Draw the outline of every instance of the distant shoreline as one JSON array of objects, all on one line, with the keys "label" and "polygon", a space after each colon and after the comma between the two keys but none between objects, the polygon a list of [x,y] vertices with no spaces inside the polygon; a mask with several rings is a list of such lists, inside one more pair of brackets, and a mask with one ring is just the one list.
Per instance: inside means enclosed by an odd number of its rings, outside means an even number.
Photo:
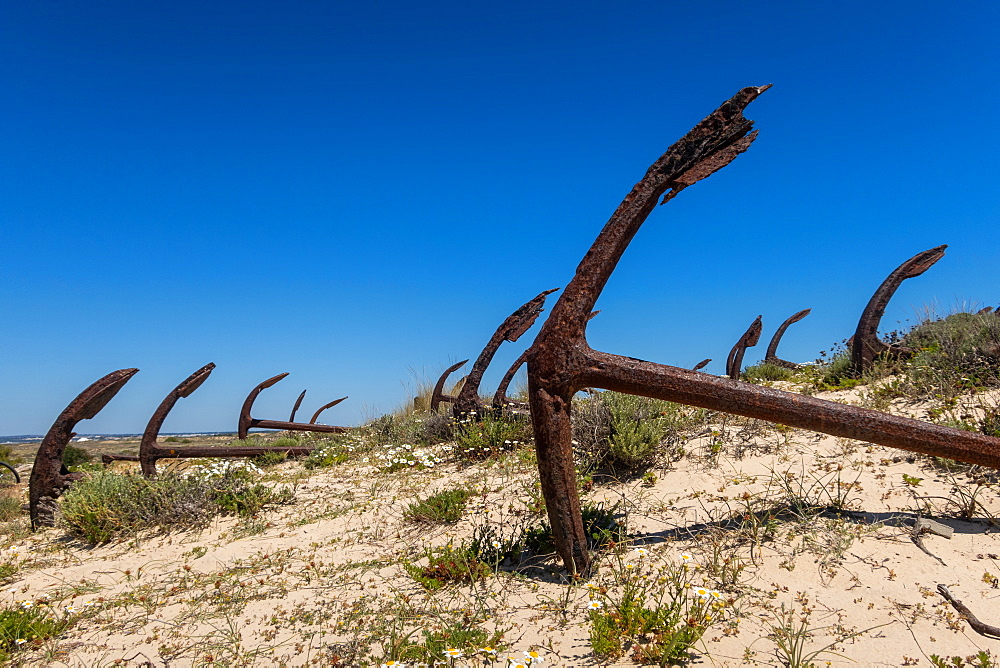
[{"label": "distant shoreline", "polygon": [[[142,434],[138,433],[126,434],[118,433],[116,434],[79,434],[70,440],[74,443],[93,441],[135,440],[141,438]],[[23,445],[35,443],[40,443],[44,435],[40,434],[29,434],[27,435],[20,435],[0,436],[0,445]],[[235,436],[236,432],[226,431],[214,432],[178,432],[174,433],[160,432],[159,437],[192,437]],[[266,433],[274,430],[251,430],[252,433]]]}]

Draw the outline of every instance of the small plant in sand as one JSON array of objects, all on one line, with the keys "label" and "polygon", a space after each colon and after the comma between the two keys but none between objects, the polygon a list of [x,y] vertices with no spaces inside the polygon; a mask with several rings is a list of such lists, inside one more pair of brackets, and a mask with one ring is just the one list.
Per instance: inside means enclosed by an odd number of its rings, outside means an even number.
[{"label": "small plant in sand", "polygon": [[435,548],[427,548],[425,552],[426,564],[422,566],[411,563],[404,563],[405,570],[419,583],[430,591],[434,591],[448,584],[477,582],[492,574],[492,570],[486,562],[482,561],[471,543],[463,542],[456,546],[451,544]]},{"label": "small plant in sand", "polygon": [[929,658],[932,665],[936,668],[995,668],[999,665],[993,658],[990,650],[985,650],[977,653],[977,654],[964,657],[958,656],[946,657],[942,657],[932,653]]},{"label": "small plant in sand", "polygon": [[587,606],[590,626],[590,642],[595,654],[602,658],[615,659],[630,651],[634,661],[664,666],[686,661],[691,649],[711,626],[725,622],[731,602],[726,595],[700,584],[699,569],[695,567],[691,555],[684,554],[677,560],[661,558],[646,548],[639,548],[623,555],[616,555],[607,575],[586,585],[590,592]]},{"label": "small plant in sand", "polygon": [[19,652],[38,647],[46,640],[58,636],[70,625],[72,613],[68,610],[63,616],[58,616],[46,605],[37,605],[31,601],[24,601],[19,603],[0,608],[0,661],[7,665],[13,662]]},{"label": "small plant in sand", "polygon": [[419,499],[409,505],[403,514],[405,518],[411,521],[423,523],[454,523],[460,519],[467,500],[472,495],[472,491],[464,488],[441,491],[424,499]]}]

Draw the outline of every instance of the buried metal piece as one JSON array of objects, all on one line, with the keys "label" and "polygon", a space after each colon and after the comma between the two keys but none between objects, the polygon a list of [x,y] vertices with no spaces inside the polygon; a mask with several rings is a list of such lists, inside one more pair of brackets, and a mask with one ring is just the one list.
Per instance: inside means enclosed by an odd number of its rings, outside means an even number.
[{"label": "buried metal piece", "polygon": [[303,390],[301,394],[298,397],[293,407],[288,420],[290,422],[295,422],[295,416],[306,394],[307,390]]},{"label": "buried metal piece", "polygon": [[782,337],[789,326],[803,319],[811,313],[811,308],[807,308],[792,315],[781,324],[773,336],[768,346],[765,356],[765,363],[774,365],[790,369],[798,369],[801,365],[776,357],[776,351]]},{"label": "buried metal piece", "polygon": [[693,368],[692,366],[692,371],[698,371],[708,365],[712,360],[712,358],[707,358],[697,363]]},{"label": "buried metal piece", "polygon": [[575,275],[552,310],[527,355],[529,394],[541,486],[557,551],[571,575],[588,575],[591,563],[576,484],[572,444],[571,397],[584,387],[596,387],[746,416],[833,435],[1000,469],[1000,439],[952,428],[678,368],[592,350],[586,342],[586,319],[626,248],[662,195],[665,202],[682,190],[727,165],[755,139],[757,133],[750,133],[752,122],[742,116],[743,109],[768,86],[744,88],[674,144],[650,168],[617,209],[579,265]]},{"label": "buried metal piece", "polygon": [[851,373],[858,378],[870,369],[876,357],[881,354],[902,355],[912,354],[913,350],[901,346],[887,344],[878,338],[877,330],[888,303],[904,280],[919,276],[944,256],[947,245],[942,245],[917,254],[904,262],[887,277],[873,295],[863,311],[855,333],[850,342],[851,354]]},{"label": "buried metal piece", "polygon": [[747,348],[757,345],[762,331],[762,327],[761,316],[757,316],[755,320],[737,342],[730,352],[727,359],[726,373],[732,380],[739,380],[744,355]]},{"label": "buried metal piece", "polygon": [[439,380],[432,396],[431,409],[435,411],[441,401],[451,401],[453,415],[457,416],[482,408],[478,393],[482,377],[503,341],[515,342],[532,326],[543,309],[546,297],[559,289],[555,288],[543,292],[521,306],[505,319],[497,329],[478,357],[457,396],[452,397],[443,394],[443,386],[448,374],[464,362],[448,369]]},{"label": "buried metal piece", "polygon": [[[247,438],[249,429],[257,427],[273,429],[330,433],[345,433],[349,431],[346,427],[268,420],[258,419],[251,416],[252,405],[260,392],[272,386],[290,374],[284,372],[264,381],[251,390],[242,407],[239,420],[238,431],[238,438],[243,441]],[[242,455],[228,455],[232,456],[244,456]]]},{"label": "buried metal piece", "polygon": [[32,469],[29,486],[29,508],[32,530],[42,526],[52,526],[55,520],[56,500],[63,490],[79,478],[80,474],[69,473],[62,464],[63,452],[74,434],[73,429],[79,421],[92,418],[108,403],[139,369],[130,368],[112,372],[92,384],[76,397],[58,417],[41,442]]},{"label": "buried metal piece", "polygon": [[310,419],[309,424],[316,424],[319,417],[321,413],[330,408],[335,406],[348,398],[347,396],[338,399],[330,402],[324,405],[317,410]]}]

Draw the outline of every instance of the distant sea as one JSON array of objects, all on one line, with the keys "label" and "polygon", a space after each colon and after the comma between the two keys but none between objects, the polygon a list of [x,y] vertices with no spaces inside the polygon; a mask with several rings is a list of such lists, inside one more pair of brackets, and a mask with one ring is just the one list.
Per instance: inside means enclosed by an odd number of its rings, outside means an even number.
[{"label": "distant sea", "polygon": [[[70,441],[77,443],[91,441],[126,440],[135,440],[141,438],[142,434],[79,434]],[[13,435],[9,436],[0,436],[0,444],[23,444],[40,443],[44,435]],[[235,437],[235,432],[205,432],[183,433],[165,433],[161,432],[159,436],[189,437],[198,437],[231,435]]]}]

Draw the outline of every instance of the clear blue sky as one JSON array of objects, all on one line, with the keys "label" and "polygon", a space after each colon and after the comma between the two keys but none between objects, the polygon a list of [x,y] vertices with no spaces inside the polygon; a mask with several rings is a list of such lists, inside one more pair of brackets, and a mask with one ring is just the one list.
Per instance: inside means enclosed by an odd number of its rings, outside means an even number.
[{"label": "clear blue sky", "polygon": [[[729,348],[758,313],[764,316],[763,344],[746,355],[753,363],[782,319],[807,306],[814,313],[788,330],[779,355],[803,361],[850,335],[871,292],[894,266],[921,250],[948,242],[947,257],[899,291],[882,325],[889,330],[924,304],[1000,303],[997,228],[1000,3],[989,1],[777,2],[278,2],[9,0],[0,5],[0,240],[0,434],[42,433],[83,387],[116,368],[142,370],[82,432],[140,432],[165,393],[210,360],[219,367],[200,390],[177,405],[163,431],[234,430],[242,399],[257,382],[282,371],[292,374],[258,399],[257,416],[284,420],[300,390],[310,389],[300,416],[345,393],[352,398],[326,415],[329,423],[353,424],[406,402],[412,375],[433,379],[448,363],[476,355],[499,323],[516,307],[547,287],[564,286],[604,222],[651,162],[701,118],[744,85],[775,84],[747,110],[761,134],[748,153],[655,212],[633,243],[602,296],[588,337],[594,348],[685,367],[712,356],[710,371],[721,374]],[[483,384],[488,392],[538,329],[505,346]]]}]

